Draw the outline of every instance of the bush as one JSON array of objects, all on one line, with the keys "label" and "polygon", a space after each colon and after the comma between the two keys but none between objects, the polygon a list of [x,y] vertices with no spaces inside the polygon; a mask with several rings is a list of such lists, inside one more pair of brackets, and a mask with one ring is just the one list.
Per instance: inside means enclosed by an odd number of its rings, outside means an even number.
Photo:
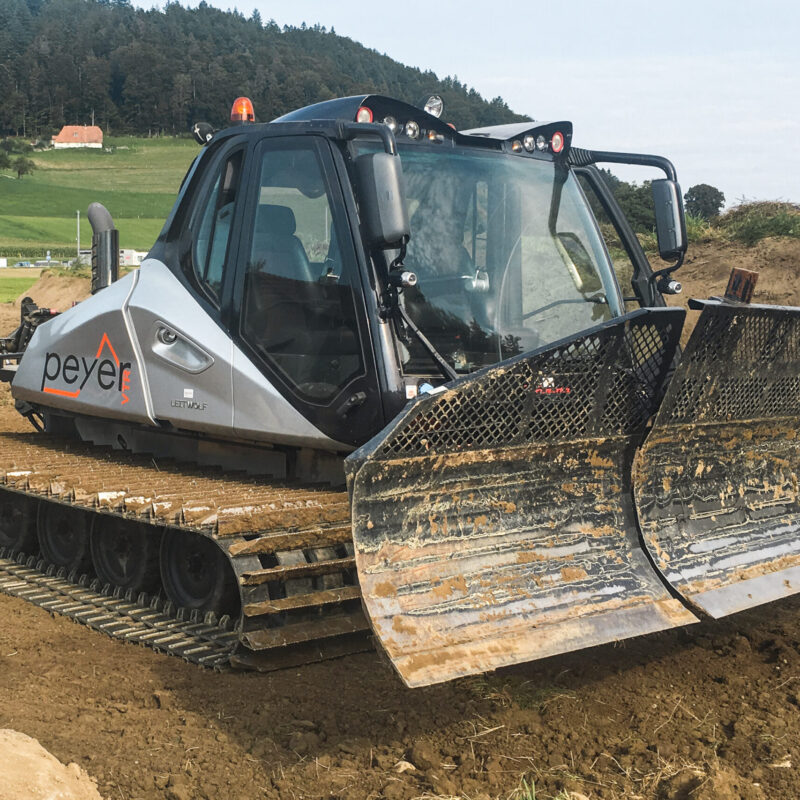
[{"label": "bush", "polygon": [[706,219],[686,213],[686,222],[687,236],[689,244],[716,240],[723,238],[721,231],[708,222]]},{"label": "bush", "polygon": [[25,140],[19,137],[9,137],[0,141],[0,149],[9,154],[15,153],[20,154],[28,154],[33,151],[33,147]]},{"label": "bush", "polygon": [[636,235],[643,250],[647,253],[658,253],[658,243],[656,234],[653,230],[652,232],[641,233],[637,232]]},{"label": "bush", "polygon": [[785,236],[800,238],[800,205],[782,202],[761,202],[742,203],[721,215],[715,224],[728,238],[751,245],[766,237]]},{"label": "bush", "polygon": [[51,252],[51,259],[61,261],[70,260],[76,256],[74,245],[68,248],[50,247],[26,247],[22,249],[15,247],[0,248],[0,257],[6,257],[11,265],[18,260],[25,260],[33,262],[39,260],[45,260],[48,250]]}]

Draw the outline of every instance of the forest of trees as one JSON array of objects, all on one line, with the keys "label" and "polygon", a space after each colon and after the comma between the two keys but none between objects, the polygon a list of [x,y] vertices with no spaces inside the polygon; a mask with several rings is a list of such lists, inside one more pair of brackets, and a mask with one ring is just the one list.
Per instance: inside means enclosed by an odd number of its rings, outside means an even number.
[{"label": "forest of trees", "polygon": [[338,96],[371,92],[386,94],[414,103],[427,93],[438,92],[445,100],[445,116],[460,128],[521,120],[500,97],[488,101],[453,77],[441,80],[433,73],[406,66],[322,27],[281,28],[272,21],[262,21],[257,11],[248,19],[238,12],[221,12],[203,2],[194,10],[170,2],[163,10],[137,10],[126,0],[0,0],[0,134],[47,138],[65,124],[98,124],[109,134],[183,133],[198,119],[221,126],[234,97],[244,94],[253,98],[258,121],[266,121],[303,105]]}]

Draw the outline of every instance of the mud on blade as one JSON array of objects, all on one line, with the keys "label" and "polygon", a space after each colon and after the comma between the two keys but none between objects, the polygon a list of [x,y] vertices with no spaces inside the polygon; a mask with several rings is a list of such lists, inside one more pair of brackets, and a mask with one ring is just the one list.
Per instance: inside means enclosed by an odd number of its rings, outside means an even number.
[{"label": "mud on blade", "polygon": [[626,317],[456,381],[443,392],[421,398],[383,432],[347,459],[356,559],[364,601],[375,632],[407,685],[421,686],[697,620],[669,594],[639,545],[628,476],[633,452],[661,397],[665,374],[673,358],[684,315],[681,309],[638,310]]},{"label": "mud on blade", "polygon": [[692,604],[715,618],[800,591],[800,503],[798,499],[800,396],[800,309],[769,306],[736,306],[713,301],[690,301],[702,314],[668,390],[650,436],[637,456],[634,471],[635,497],[645,542],[666,580]]}]

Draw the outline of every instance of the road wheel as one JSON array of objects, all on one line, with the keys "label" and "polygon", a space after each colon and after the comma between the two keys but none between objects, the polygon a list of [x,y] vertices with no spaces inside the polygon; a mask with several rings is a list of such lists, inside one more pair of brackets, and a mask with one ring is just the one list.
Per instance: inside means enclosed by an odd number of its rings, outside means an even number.
[{"label": "road wheel", "polygon": [[74,570],[80,573],[90,572],[91,566],[90,540],[91,514],[78,509],[56,503],[42,502],[39,507],[38,520],[38,539],[42,555],[46,561],[58,567],[64,567],[69,572]]},{"label": "road wheel", "polygon": [[108,583],[126,590],[132,589],[136,592],[156,592],[160,585],[159,560],[160,531],[154,527],[152,532],[147,530],[148,526],[129,520],[104,515],[95,518],[90,540],[91,555],[95,571],[102,583]]},{"label": "road wheel", "polygon": [[7,548],[30,555],[38,552],[37,529],[37,501],[19,494],[4,491],[0,493],[0,547]]},{"label": "road wheel", "polygon": [[212,611],[219,615],[238,613],[238,593],[233,571],[227,559],[215,542],[202,535],[168,528],[163,535],[160,549],[161,577],[166,594],[176,606],[203,612]]}]

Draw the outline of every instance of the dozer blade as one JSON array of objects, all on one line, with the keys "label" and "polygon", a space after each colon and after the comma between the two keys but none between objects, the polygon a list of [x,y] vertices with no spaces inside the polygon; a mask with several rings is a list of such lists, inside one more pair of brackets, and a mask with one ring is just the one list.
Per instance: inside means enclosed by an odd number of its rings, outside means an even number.
[{"label": "dozer blade", "polygon": [[348,485],[351,497],[356,558],[363,598],[374,632],[408,686],[426,685],[550,655],[696,621],[656,575],[638,541],[629,477],[633,452],[663,393],[664,380],[674,356],[684,315],[681,309],[639,310],[623,318],[453,382],[441,392],[423,397],[348,459]]},{"label": "dozer blade", "polygon": [[648,439],[636,458],[633,476],[636,503],[644,540],[657,566],[677,592],[709,616],[720,617],[800,590],[800,502],[797,497],[800,456],[797,425],[800,420],[800,309],[769,306],[741,306],[712,301],[690,301],[703,311],[675,374]]}]

